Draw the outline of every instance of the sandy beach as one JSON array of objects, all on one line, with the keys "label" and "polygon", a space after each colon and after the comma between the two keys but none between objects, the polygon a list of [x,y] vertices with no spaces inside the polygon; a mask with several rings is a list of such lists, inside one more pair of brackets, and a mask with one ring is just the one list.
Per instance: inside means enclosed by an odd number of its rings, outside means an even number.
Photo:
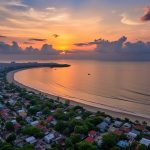
[{"label": "sandy beach", "polygon": [[[79,103],[75,101],[61,97],[60,96],[60,101],[65,102],[67,100],[71,101],[70,102],[70,105],[79,105],[92,112],[96,112],[99,111],[104,112],[109,115],[113,117],[122,118],[122,119],[124,118],[128,118],[133,121],[137,120],[141,122],[144,121],[145,121],[149,124],[150,124],[150,120],[149,118],[145,118],[141,116],[137,116],[136,114],[133,114],[121,112],[117,112],[105,109],[99,108],[92,106],[87,105],[82,103]],[[25,69],[19,69],[21,70],[16,70],[12,71],[7,74],[7,79],[9,83],[13,83],[23,88],[25,88],[29,91],[31,91],[37,93],[41,93],[41,94],[46,96],[52,99],[57,100],[57,96],[42,92],[35,89],[22,84],[18,82],[14,79],[14,74],[19,71],[23,70]]]}]

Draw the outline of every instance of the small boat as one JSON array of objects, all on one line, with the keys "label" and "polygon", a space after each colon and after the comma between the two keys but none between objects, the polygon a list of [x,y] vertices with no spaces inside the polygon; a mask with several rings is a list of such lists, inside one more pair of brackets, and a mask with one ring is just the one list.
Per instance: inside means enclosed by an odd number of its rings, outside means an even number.
[{"label": "small boat", "polygon": [[88,75],[91,75],[89,72]]}]

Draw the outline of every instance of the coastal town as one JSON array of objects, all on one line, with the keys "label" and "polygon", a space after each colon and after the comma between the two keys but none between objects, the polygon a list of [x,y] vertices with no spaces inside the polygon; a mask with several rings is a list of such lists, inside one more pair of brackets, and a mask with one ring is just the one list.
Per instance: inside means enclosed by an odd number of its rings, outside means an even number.
[{"label": "coastal town", "polygon": [[[109,115],[104,112],[99,111],[95,113],[89,111],[78,105],[73,107],[67,99],[64,103],[58,99],[60,98],[52,99],[40,93],[34,93],[33,91],[29,91],[14,84],[8,82],[6,77],[8,72],[18,69],[13,63],[8,67],[4,66],[0,68],[0,150],[150,150],[150,127],[148,123],[144,121],[140,121],[137,119],[136,121],[132,121],[128,118],[120,119],[122,118],[115,118]],[[19,66],[19,68],[25,68],[23,64],[23,66]]]}]

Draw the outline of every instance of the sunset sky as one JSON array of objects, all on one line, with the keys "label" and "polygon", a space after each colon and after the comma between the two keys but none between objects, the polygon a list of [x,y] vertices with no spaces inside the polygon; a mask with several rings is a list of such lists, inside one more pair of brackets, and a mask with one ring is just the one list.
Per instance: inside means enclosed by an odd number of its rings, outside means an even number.
[{"label": "sunset sky", "polygon": [[22,47],[26,47],[30,45],[37,48],[41,47],[45,43],[52,44],[55,49],[65,50],[72,49],[81,49],[85,50],[94,48],[94,45],[80,47],[73,45],[76,43],[89,42],[99,38],[106,39],[111,41],[119,38],[124,35],[127,36],[129,41],[134,41],[141,40],[146,42],[150,40],[150,0],[0,0],[0,41],[10,43],[13,41],[17,41]]}]

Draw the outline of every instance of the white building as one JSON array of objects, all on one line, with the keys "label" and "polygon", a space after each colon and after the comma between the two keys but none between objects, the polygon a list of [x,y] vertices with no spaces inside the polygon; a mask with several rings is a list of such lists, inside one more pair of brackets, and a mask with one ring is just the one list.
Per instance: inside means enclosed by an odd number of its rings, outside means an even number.
[{"label": "white building", "polygon": [[142,144],[148,147],[150,144],[150,140],[145,138],[143,138],[140,140],[140,144]]},{"label": "white building", "polygon": [[30,123],[32,126],[37,126],[39,123],[39,121],[34,121]]},{"label": "white building", "polygon": [[44,139],[47,143],[51,143],[54,138],[55,137],[53,133],[50,133],[44,137]]},{"label": "white building", "polygon": [[133,126],[129,123],[126,123],[122,126],[126,128],[131,128]]},{"label": "white building", "polygon": [[32,136],[27,138],[26,137],[25,141],[30,144],[33,144],[37,141],[35,137]]},{"label": "white building", "polygon": [[131,139],[135,139],[137,136],[137,134],[133,132],[128,132],[130,133],[127,133],[128,138]]},{"label": "white building", "polygon": [[115,121],[113,125],[113,126],[118,128],[121,127],[122,123],[121,121]]}]

